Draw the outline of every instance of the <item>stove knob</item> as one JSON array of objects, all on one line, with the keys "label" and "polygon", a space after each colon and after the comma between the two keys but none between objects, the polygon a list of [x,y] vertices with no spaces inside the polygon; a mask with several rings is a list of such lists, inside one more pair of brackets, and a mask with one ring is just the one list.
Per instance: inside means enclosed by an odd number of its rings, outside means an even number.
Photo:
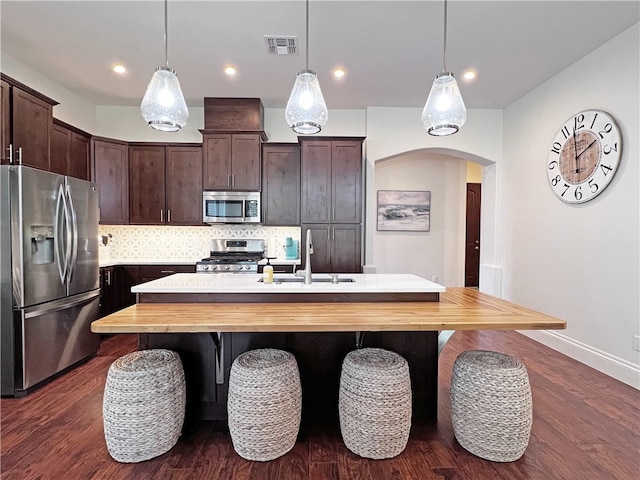
[{"label": "stove knob", "polygon": [[226,271],[230,270],[230,266],[228,265],[226,265],[225,268],[225,270],[228,270]]},{"label": "stove knob", "polygon": [[201,265],[201,270],[205,271],[209,270],[209,266],[207,265]]},{"label": "stove knob", "polygon": [[213,265],[209,267],[212,271],[218,270],[217,269],[217,265]]}]

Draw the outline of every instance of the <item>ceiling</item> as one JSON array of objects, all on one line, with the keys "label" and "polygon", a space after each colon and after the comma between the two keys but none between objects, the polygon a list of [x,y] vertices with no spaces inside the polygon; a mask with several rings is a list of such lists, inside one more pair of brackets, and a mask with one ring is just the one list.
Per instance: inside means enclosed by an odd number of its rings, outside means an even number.
[{"label": "ceiling", "polygon": [[[640,20],[640,1],[622,1],[524,1],[449,0],[448,9],[447,69],[456,73],[467,108],[503,108]],[[0,0],[1,50],[96,105],[139,105],[155,67],[164,64],[164,3],[158,0],[136,1],[28,1]],[[309,1],[309,68],[317,71],[328,109],[359,109],[371,106],[422,107],[425,102],[434,77],[443,67],[443,1],[366,1]],[[305,2],[301,0],[271,1],[208,1],[170,0],[168,4],[168,64],[177,71],[188,106],[202,106],[204,97],[260,97],[267,108],[284,108],[297,72],[305,67]],[[268,55],[264,35],[297,36],[300,49],[298,55]],[[475,82],[462,81],[462,72],[469,67],[479,72]],[[123,63],[129,71],[120,77],[110,70],[115,63]],[[230,63],[239,71],[233,78],[223,74],[223,68]],[[335,66],[344,68],[347,74],[340,80],[331,75]]]}]

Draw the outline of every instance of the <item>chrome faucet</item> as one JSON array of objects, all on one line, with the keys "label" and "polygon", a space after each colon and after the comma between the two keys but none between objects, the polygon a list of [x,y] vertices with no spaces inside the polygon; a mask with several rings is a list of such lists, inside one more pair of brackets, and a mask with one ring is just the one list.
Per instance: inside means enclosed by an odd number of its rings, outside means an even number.
[{"label": "chrome faucet", "polygon": [[305,266],[305,270],[297,270],[294,274],[299,277],[304,277],[304,284],[312,284],[311,256],[313,253],[313,249],[311,229],[307,229],[306,236],[306,243]]}]

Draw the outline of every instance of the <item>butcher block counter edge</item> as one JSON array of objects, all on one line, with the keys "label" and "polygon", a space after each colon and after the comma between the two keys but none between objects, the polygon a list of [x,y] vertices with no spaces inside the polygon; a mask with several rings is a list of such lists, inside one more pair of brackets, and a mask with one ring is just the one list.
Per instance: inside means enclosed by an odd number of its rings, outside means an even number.
[{"label": "butcher block counter edge", "polygon": [[184,333],[209,332],[338,332],[361,331],[410,331],[507,329],[516,330],[541,329],[565,329],[567,322],[469,288],[449,288],[440,294],[440,302],[401,302],[297,303],[151,303],[137,304],[93,322],[91,328],[94,333]]}]

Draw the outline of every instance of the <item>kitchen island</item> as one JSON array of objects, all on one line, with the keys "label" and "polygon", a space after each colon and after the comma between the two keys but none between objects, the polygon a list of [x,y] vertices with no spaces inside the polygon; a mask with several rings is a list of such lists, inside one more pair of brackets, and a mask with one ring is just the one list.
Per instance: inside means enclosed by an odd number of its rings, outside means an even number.
[{"label": "kitchen island", "polygon": [[[413,422],[420,423],[435,421],[437,409],[438,330],[463,329],[561,329],[567,326],[563,321],[470,289],[444,287],[412,275],[379,275],[345,274],[337,278],[354,280],[334,284],[329,276],[314,276],[318,281],[310,285],[283,280],[294,276],[276,276],[274,284],[262,284],[259,275],[219,275],[178,274],[134,287],[140,303],[92,323],[92,330],[97,333],[139,333],[139,348],[169,348],[179,352],[184,363],[188,386],[188,416],[207,419],[224,420],[226,416],[226,399],[229,370],[233,359],[242,352],[255,348],[281,348],[292,352],[298,361],[303,388],[303,422],[336,420],[338,387],[342,360],[347,353],[357,347],[379,347],[395,351],[407,359],[410,367],[413,396]],[[328,301],[316,301],[314,295],[326,297]]]}]

